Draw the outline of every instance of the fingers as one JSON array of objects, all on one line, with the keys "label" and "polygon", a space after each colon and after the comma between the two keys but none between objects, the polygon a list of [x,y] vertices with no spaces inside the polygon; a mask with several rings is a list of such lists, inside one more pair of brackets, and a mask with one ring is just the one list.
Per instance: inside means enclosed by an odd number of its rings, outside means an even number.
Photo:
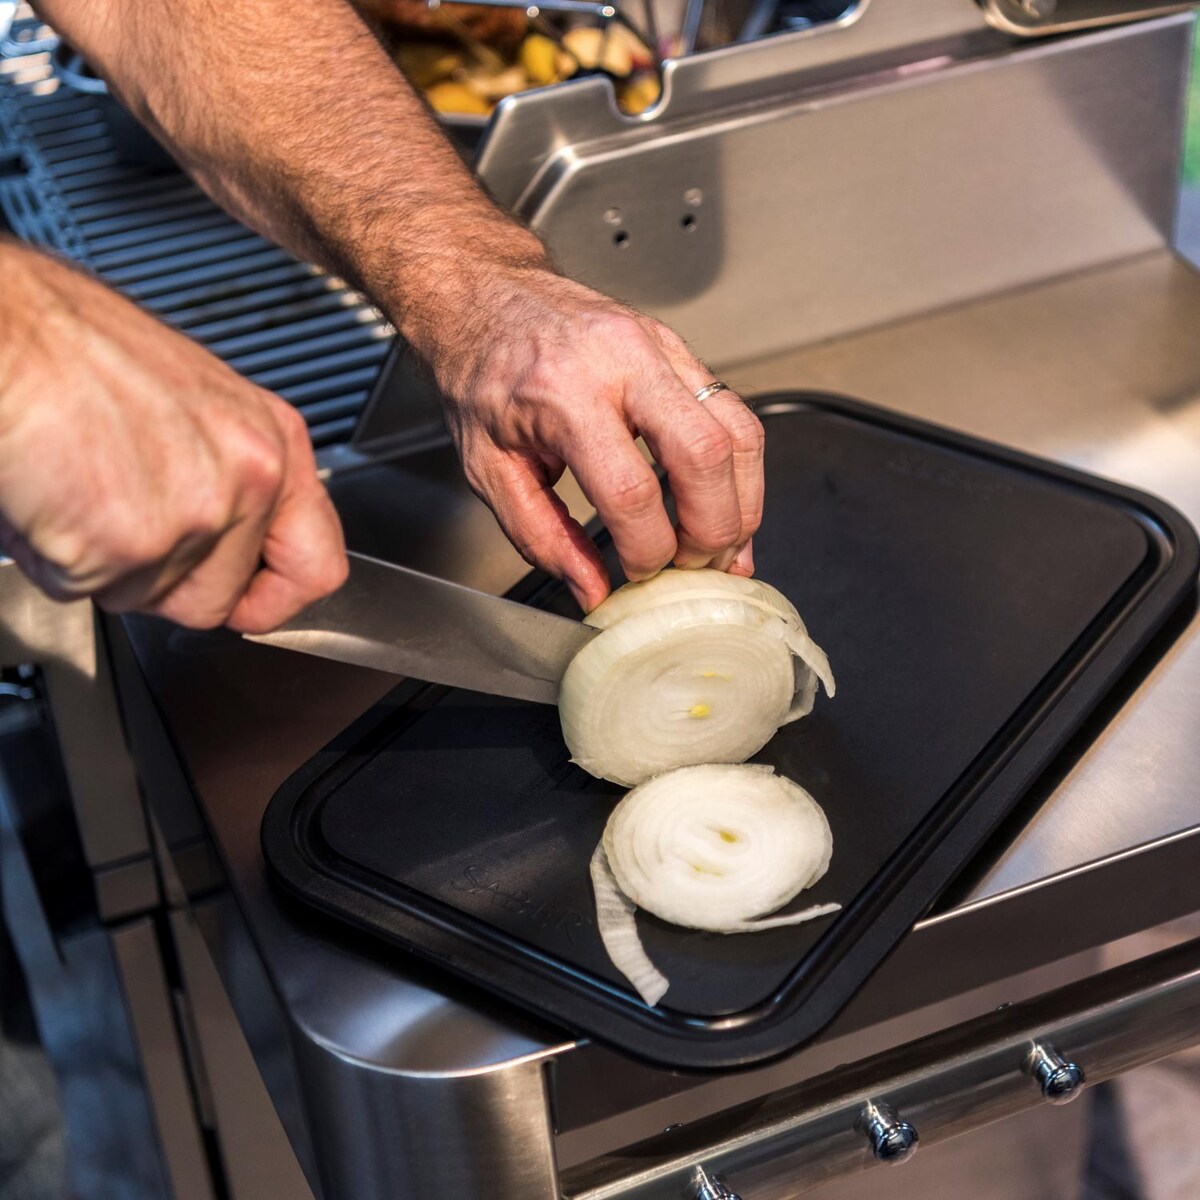
[{"label": "fingers", "polygon": [[289,408],[283,416],[287,453],[287,470],[281,496],[261,544],[262,569],[258,570],[225,623],[231,628],[242,633],[265,633],[277,627],[310,604],[340,587],[349,573],[342,528],[333,504],[317,475],[311,444],[303,420]]},{"label": "fingers", "polygon": [[627,426],[610,406],[601,404],[579,411],[573,418],[561,420],[547,435],[556,453],[568,463],[582,490],[608,528],[624,572],[630,580],[645,579],[657,573],[673,559],[679,545],[666,509],[661,485],[653,469],[639,451]]},{"label": "fingers", "polygon": [[731,439],[734,475],[740,519],[740,531],[736,541],[713,560],[712,566],[727,571],[762,522],[764,492],[764,435],[761,423],[744,402],[732,392],[720,392],[702,405],[725,429]]},{"label": "fingers", "polygon": [[[726,430],[731,442],[734,475],[741,527],[737,539],[713,558],[710,565],[723,570],[732,570],[737,563],[736,574],[753,574],[753,553],[743,551],[761,523],[764,497],[764,479],[763,468],[765,441],[763,426],[751,409],[730,389],[711,396],[702,406]],[[713,380],[711,371],[696,359],[677,335],[665,327],[655,326],[654,331],[670,364],[692,395]]]},{"label": "fingers", "polygon": [[473,486],[493,511],[513,545],[529,563],[566,582],[579,605],[586,613],[598,605],[610,591],[609,577],[597,549],[551,486],[561,472],[561,463],[547,466],[541,456],[509,451],[494,451],[483,458],[473,457],[471,471]]},{"label": "fingers", "polygon": [[166,574],[153,568],[133,573],[95,596],[96,602],[109,612],[142,611],[161,616],[191,628],[206,629],[215,628],[225,623],[257,570],[269,511],[260,513],[256,519],[244,518],[225,531],[210,547],[210,552],[197,564],[187,563],[186,569]]},{"label": "fingers", "polygon": [[724,552],[738,546],[743,525],[734,466],[734,443],[727,429],[701,404],[664,360],[662,370],[637,377],[626,393],[625,409],[669,478],[678,516],[678,543],[674,560],[677,566],[692,568],[708,566]]},{"label": "fingers", "polygon": [[730,573],[749,577],[753,576],[755,569],[753,553],[753,540],[747,542],[738,552],[733,562],[729,568]]}]

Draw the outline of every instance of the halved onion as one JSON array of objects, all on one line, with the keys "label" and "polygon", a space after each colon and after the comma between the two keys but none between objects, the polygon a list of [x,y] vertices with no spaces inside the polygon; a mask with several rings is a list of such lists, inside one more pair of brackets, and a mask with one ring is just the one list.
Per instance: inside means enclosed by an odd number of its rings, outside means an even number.
[{"label": "halved onion", "polygon": [[808,921],[839,910],[839,904],[816,905],[795,913],[770,916],[825,874],[832,854],[832,836],[823,811],[803,788],[763,765],[697,765],[676,770],[643,783],[628,793],[611,814],[591,867],[600,934],[611,959],[649,1005],[658,1003],[669,983],[648,958],[639,937],[634,916],[635,905],[673,924],[720,933],[751,932]]},{"label": "halved onion", "polygon": [[648,581],[622,586],[585,619],[602,631],[570,663],[561,683],[559,707],[564,737],[575,761],[590,773],[629,786],[686,764],[742,762],[762,748],[780,726],[812,711],[819,679],[831,697],[836,689],[827,658],[810,637],[794,606],[777,590],[762,582],[707,569],[665,571]]}]

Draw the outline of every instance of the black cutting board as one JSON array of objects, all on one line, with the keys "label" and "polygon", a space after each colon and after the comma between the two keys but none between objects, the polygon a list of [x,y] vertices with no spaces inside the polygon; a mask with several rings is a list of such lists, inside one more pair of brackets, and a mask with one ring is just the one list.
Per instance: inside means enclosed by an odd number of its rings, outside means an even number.
[{"label": "black cutting board", "polygon": [[[672,983],[658,1009],[645,1007],[610,964],[596,931],[587,865],[620,790],[570,765],[554,708],[409,684],[283,786],[264,817],[263,847],[276,876],[300,896],[564,1025],[665,1064],[703,1068],[737,1066],[788,1050],[818,1032],[970,857],[1194,584],[1197,538],[1180,515],[1152,497],[854,402],[825,396],[774,396],[760,404],[768,438],[766,520],[754,543],[759,576],[791,597],[830,659],[839,686],[835,701],[821,695],[812,716],[784,728],[758,757],[805,786],[826,810],[835,839],[831,870],[797,905],[838,900],[842,913],[813,923],[749,935],[724,936],[685,930],[638,914],[645,948]],[[540,601],[562,610],[565,597],[552,590]]]}]

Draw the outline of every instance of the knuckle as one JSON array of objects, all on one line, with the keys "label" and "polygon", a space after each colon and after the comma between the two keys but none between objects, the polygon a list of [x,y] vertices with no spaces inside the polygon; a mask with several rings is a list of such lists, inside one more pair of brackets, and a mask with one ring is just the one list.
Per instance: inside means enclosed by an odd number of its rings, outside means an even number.
[{"label": "knuckle", "polygon": [[169,596],[156,604],[149,606],[145,611],[153,615],[160,616],[186,628],[197,630],[210,630],[218,628],[225,624],[232,610],[233,604],[224,607],[211,603]]},{"label": "knuckle", "polygon": [[658,321],[651,321],[649,327],[652,336],[667,350],[681,356],[691,357],[691,352],[684,340],[677,332],[668,326]]},{"label": "knuckle", "polygon": [[765,430],[761,421],[753,411],[743,403],[739,403],[731,418],[733,429],[733,436],[739,448],[760,457],[765,447]]},{"label": "knuckle", "polygon": [[634,516],[639,516],[662,502],[662,493],[657,477],[648,468],[643,472],[632,471],[615,477],[609,489],[609,496],[614,505]]},{"label": "knuckle", "polygon": [[349,573],[349,562],[345,553],[337,553],[324,556],[315,573],[314,586],[323,595],[327,595],[339,589],[347,580]]},{"label": "knuckle", "polygon": [[277,441],[256,431],[247,431],[237,450],[236,467],[241,484],[255,494],[274,496],[282,485],[286,470],[286,462],[283,448]]},{"label": "knuckle", "polygon": [[703,471],[717,470],[727,464],[732,460],[733,447],[730,434],[713,420],[692,433],[685,438],[682,448],[684,455],[692,466]]},{"label": "knuckle", "polygon": [[754,535],[761,526],[764,512],[762,500],[760,499],[743,512],[740,533],[740,540],[745,541]]},{"label": "knuckle", "polygon": [[652,337],[638,317],[633,314],[617,309],[610,309],[592,318],[592,330],[595,336],[602,341],[614,343],[622,350],[627,352],[634,347],[645,348],[652,344]]},{"label": "knuckle", "polygon": [[709,554],[715,554],[736,544],[740,539],[742,532],[742,525],[740,517],[714,522],[703,529],[689,530],[688,540],[697,548]]}]

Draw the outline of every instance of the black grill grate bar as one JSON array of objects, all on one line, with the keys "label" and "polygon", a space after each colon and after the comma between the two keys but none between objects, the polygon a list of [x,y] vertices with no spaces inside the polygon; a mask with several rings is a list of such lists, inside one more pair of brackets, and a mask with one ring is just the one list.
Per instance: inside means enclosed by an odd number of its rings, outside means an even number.
[{"label": "black grill grate bar", "polygon": [[[297,379],[306,377],[301,373],[309,363],[310,355],[330,355],[329,363],[323,361],[319,369],[323,370],[332,363],[335,367],[377,360],[379,356],[375,343],[369,342],[364,343],[361,329],[354,328],[320,336],[310,337],[278,344],[270,348],[225,358],[229,364],[243,373],[257,377],[261,372],[275,368],[287,368],[279,373],[282,380],[286,379],[288,371],[294,372]],[[386,349],[387,339],[381,336],[378,343]]]},{"label": "black grill grate bar", "polygon": [[93,189],[104,188],[106,194],[113,194],[109,189],[123,189],[126,194],[138,194],[146,189],[148,179],[153,177],[151,171],[140,172],[131,178],[129,170],[118,163],[112,165],[75,172],[69,170],[67,164],[57,164],[54,173],[57,186],[67,198],[74,198],[82,194],[91,196]]},{"label": "black grill grate bar", "polygon": [[[106,271],[105,276],[113,284],[140,298],[162,295],[168,292],[208,283],[226,282],[231,288],[243,290],[239,281],[244,273],[256,268],[283,264],[292,261],[285,252],[272,248],[246,254],[244,246],[228,243],[221,248],[224,252],[216,262],[211,254],[201,253],[176,257],[169,270],[165,263],[156,264],[162,269],[149,274],[143,267]],[[254,238],[258,245],[267,245],[262,239]]]},{"label": "black grill grate bar", "polygon": [[114,216],[120,212],[137,212],[164,204],[173,204],[178,200],[194,199],[200,194],[192,182],[175,178],[164,179],[149,175],[106,186],[71,188],[71,211],[82,221],[88,221],[93,217]]},{"label": "black grill grate bar", "polygon": [[[348,441],[353,434],[357,419],[355,415],[338,420],[315,425],[310,422],[310,433],[314,449],[320,449]],[[358,395],[353,398],[355,410],[361,407],[365,400],[364,396]]]},{"label": "black grill grate bar", "polygon": [[65,195],[69,197],[80,188],[118,182],[124,177],[120,165],[115,163],[115,155],[106,155],[110,162],[94,166],[68,161],[54,164],[54,178]]},{"label": "black grill grate bar", "polygon": [[324,278],[313,275],[298,264],[290,263],[285,267],[247,273],[237,282],[223,280],[216,284],[207,283],[143,300],[145,306],[176,322],[195,336],[200,336],[198,324],[258,311],[261,305],[292,304],[296,316],[311,312],[310,305],[330,293]]},{"label": "black grill grate bar", "polygon": [[124,244],[105,250],[94,240],[89,241],[92,259],[96,267],[115,278],[125,269],[136,270],[140,264],[153,263],[156,268],[176,262],[190,264],[221,257],[216,251],[233,248],[233,253],[239,253],[245,248],[264,248],[270,244],[254,235],[248,239],[243,230],[230,228],[228,222],[219,222],[174,236],[157,236],[148,232],[145,241],[130,243],[127,237]]},{"label": "black grill grate bar", "polygon": [[344,330],[350,332],[360,341],[366,336],[387,336],[389,330],[381,318],[363,313],[361,309],[340,306],[321,315],[301,320],[289,320],[284,316],[282,322],[265,328],[260,326],[249,332],[234,334],[204,333],[197,329],[192,330],[192,335],[205,341],[211,350],[227,360],[295,342],[311,345],[310,339],[326,337]]},{"label": "black grill grate bar", "polygon": [[376,372],[375,368],[387,352],[387,341],[377,341],[336,353],[325,354],[315,361],[301,358],[282,366],[260,370],[237,368],[260,385],[274,390],[298,403],[329,394],[331,390],[343,390],[351,385],[347,380],[359,369],[370,368],[361,381],[364,386],[370,384]]},{"label": "black grill grate bar", "polygon": [[84,227],[92,252],[99,254],[135,247],[143,242],[151,242],[158,251],[166,250],[169,240],[205,233],[218,228],[230,235],[228,219],[222,214],[207,207],[193,214],[179,215],[170,214],[170,219],[148,222],[144,219],[135,225],[113,232],[99,232],[93,227]]},{"label": "black grill grate bar", "polygon": [[361,393],[356,390],[351,392],[332,396],[300,406],[299,410],[311,424],[322,424],[352,415],[355,410],[362,402]]},{"label": "black grill grate bar", "polygon": [[65,179],[76,173],[85,173],[91,170],[109,168],[117,162],[115,152],[106,152],[98,154],[81,155],[69,148],[56,151],[42,150],[41,155],[42,160],[58,176]]},{"label": "black grill grate bar", "polygon": [[[378,366],[369,366],[334,377],[329,377],[308,381],[284,388],[274,388],[272,384],[257,378],[253,381],[265,387],[270,387],[291,403],[301,408],[309,402],[325,398],[332,393],[360,390],[364,393],[370,387],[378,373]],[[385,348],[381,347],[380,359]]]},{"label": "black grill grate bar", "polygon": [[41,139],[46,139],[64,131],[73,131],[84,128],[97,130],[99,136],[108,137],[108,130],[103,120],[96,112],[86,109],[53,113],[43,110],[29,116],[26,121],[29,129]]},{"label": "black grill grate bar", "polygon": [[213,211],[213,207],[207,199],[186,192],[176,199],[167,199],[158,204],[131,212],[123,205],[104,205],[72,206],[72,214],[80,228],[91,241],[122,233],[157,227],[170,222],[203,215],[227,222],[225,214]]},{"label": "black grill grate bar", "polygon": [[61,129],[54,131],[35,129],[43,152],[50,151],[64,150],[86,144],[90,145],[94,148],[99,139],[105,136],[106,130],[101,122],[84,123],[81,119],[71,122],[64,122]]}]

